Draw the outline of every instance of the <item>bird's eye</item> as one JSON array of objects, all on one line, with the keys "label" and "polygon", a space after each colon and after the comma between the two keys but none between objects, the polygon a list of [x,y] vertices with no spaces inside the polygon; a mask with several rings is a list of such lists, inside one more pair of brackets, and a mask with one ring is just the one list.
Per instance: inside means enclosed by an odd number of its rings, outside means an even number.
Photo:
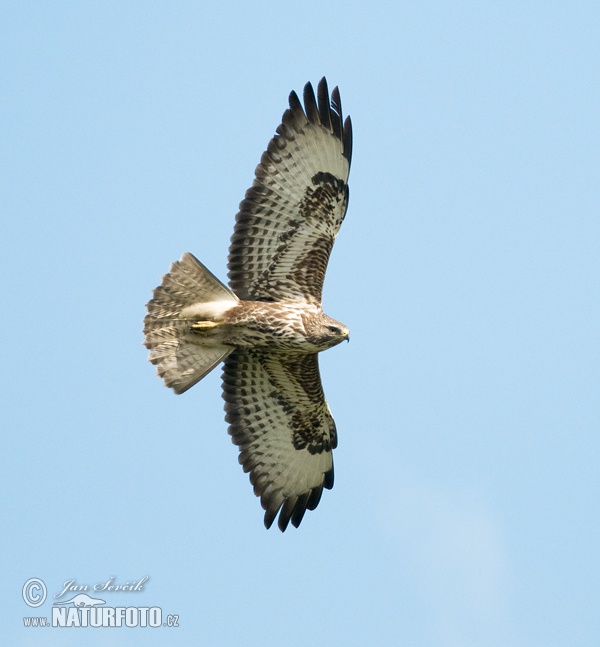
[{"label": "bird's eye", "polygon": [[328,326],[329,333],[330,332],[335,334],[339,334],[340,333],[340,329],[338,327],[334,326]]}]

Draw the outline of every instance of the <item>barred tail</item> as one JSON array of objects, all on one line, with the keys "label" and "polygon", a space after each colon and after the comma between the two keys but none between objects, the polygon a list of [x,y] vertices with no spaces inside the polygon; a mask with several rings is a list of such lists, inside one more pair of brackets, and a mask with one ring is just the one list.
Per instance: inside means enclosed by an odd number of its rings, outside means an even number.
[{"label": "barred tail", "polygon": [[199,381],[233,350],[231,346],[225,346],[209,335],[194,334],[193,330],[213,327],[219,325],[209,321],[199,321],[218,304],[222,311],[238,303],[238,298],[190,253],[185,253],[180,260],[173,263],[168,274],[163,277],[162,284],[154,290],[153,298],[147,305],[148,313],[144,320],[145,345],[150,351],[149,360],[157,366],[157,373],[164,380],[165,384],[179,394],[184,392]]}]

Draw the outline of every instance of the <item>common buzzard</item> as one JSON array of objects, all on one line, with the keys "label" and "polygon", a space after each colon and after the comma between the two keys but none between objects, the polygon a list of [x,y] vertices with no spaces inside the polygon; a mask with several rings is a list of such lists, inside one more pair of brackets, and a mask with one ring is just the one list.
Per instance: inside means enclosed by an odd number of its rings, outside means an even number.
[{"label": "common buzzard", "polygon": [[295,91],[290,94],[288,107],[255,172],[255,180],[241,203],[229,249],[229,289],[188,252],[172,266],[148,304],[144,331],[149,357],[167,386],[182,394],[224,360],[223,391],[229,433],[240,451],[239,459],[266,511],[263,523],[269,528],[279,513],[278,526],[283,532],[291,521],[297,528],[306,510],[316,509],[324,488],[333,488],[332,450],[338,445],[335,424],[324,396],[318,366],[318,353],[348,339],[349,331],[344,325],[325,315],[321,307],[323,283],[330,252],[347,210],[352,140],[351,118],[344,120],[337,86],[330,96],[325,78],[320,80],[316,97],[310,82],[304,87],[304,109]]}]

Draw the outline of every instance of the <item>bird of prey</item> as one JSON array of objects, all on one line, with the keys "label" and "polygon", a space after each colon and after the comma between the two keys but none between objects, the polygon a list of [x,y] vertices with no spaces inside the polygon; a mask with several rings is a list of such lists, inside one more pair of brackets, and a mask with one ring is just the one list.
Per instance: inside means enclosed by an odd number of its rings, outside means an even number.
[{"label": "bird of prey", "polygon": [[283,532],[290,522],[298,527],[307,509],[312,510],[318,505],[324,488],[333,488],[332,450],[338,445],[335,423],[325,399],[318,367],[318,353],[350,338],[348,328],[322,311],[322,286],[332,246],[346,213],[352,144],[351,118],[344,120],[337,86],[330,95],[325,77],[319,82],[316,96],[310,82],[303,88],[304,108],[295,91],[289,95],[289,107],[255,170],[255,179],[240,205],[229,250],[228,265],[229,287],[223,284],[189,252],[173,263],[148,304],[144,330],[149,357],[166,385],[181,394],[224,361],[222,378],[226,417],[233,443],[239,447],[239,459],[265,509],[264,525],[269,528],[279,513],[278,526]]}]

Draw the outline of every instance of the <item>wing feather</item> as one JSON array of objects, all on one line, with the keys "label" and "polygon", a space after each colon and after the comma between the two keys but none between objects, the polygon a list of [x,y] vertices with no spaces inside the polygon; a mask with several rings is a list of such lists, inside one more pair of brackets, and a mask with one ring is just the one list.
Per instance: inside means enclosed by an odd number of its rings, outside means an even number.
[{"label": "wing feather", "polygon": [[267,354],[254,350],[236,350],[225,361],[223,375],[223,394],[229,431],[233,441],[240,449],[239,459],[265,509],[265,524],[268,529],[279,513],[278,527],[283,531],[290,522],[297,527],[300,523],[306,510],[316,509],[324,487],[330,489],[333,485],[333,467],[332,450],[338,445],[335,425],[324,396],[320,380],[317,355]]},{"label": "wing feather", "polygon": [[229,251],[229,277],[231,287],[241,299],[270,301],[285,299],[301,300],[320,305],[325,272],[333,244],[345,215],[348,201],[348,179],[352,146],[352,132],[350,119],[343,120],[339,91],[335,87],[330,98],[327,82],[323,78],[318,85],[316,97],[310,82],[303,88],[304,109],[295,91],[290,94],[289,105],[255,172],[255,180],[240,205]]},{"label": "wing feather", "polygon": [[326,128],[333,132],[333,129],[331,121],[331,109],[328,88],[325,79],[321,79],[318,85],[317,95],[318,97],[319,119],[320,123]]}]

